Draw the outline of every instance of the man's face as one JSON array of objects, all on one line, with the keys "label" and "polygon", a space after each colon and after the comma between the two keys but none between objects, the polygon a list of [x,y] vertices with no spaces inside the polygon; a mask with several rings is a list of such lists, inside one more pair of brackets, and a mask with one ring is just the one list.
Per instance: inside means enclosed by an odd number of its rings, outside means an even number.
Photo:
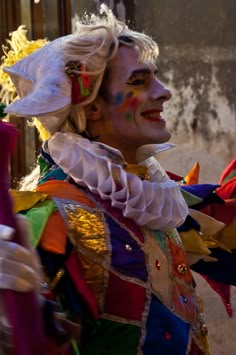
[{"label": "man's face", "polygon": [[117,56],[110,63],[108,69],[108,79],[105,85],[109,99],[106,100],[100,97],[100,101],[101,119],[97,126],[97,132],[92,133],[100,136],[99,141],[112,146],[121,150],[125,157],[128,155],[132,159],[138,147],[145,144],[156,143],[162,143],[168,141],[171,135],[166,128],[166,122],[162,114],[164,102],[171,98],[171,94],[169,90],[163,86],[156,76],[156,69],[154,65],[150,63],[138,63],[138,56],[135,49],[123,46],[119,48]]}]

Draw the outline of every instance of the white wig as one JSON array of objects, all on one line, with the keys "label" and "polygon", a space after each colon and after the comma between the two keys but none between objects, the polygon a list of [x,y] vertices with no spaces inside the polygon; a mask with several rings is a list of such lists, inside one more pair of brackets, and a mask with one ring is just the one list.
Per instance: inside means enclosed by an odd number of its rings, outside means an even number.
[{"label": "white wig", "polygon": [[[97,95],[103,79],[106,68],[109,62],[116,54],[120,44],[135,47],[139,54],[139,60],[155,62],[158,55],[158,46],[150,37],[142,33],[130,30],[125,24],[117,20],[111,11],[104,5],[101,8],[101,16],[91,15],[84,18],[77,26],[77,30],[75,34],[62,37],[50,42],[10,67],[4,67],[4,71],[9,74],[16,88],[18,94],[20,98],[8,105],[5,111],[12,114],[25,117],[36,117],[50,134],[60,131],[64,132],[67,131],[81,132],[85,130],[86,126],[86,120],[84,110],[84,106],[93,101]],[[71,103],[71,93],[72,87],[71,80],[65,71],[65,65],[71,61],[75,61],[80,62],[83,66],[83,72],[92,77],[92,85],[90,95],[82,102],[76,105]]]}]

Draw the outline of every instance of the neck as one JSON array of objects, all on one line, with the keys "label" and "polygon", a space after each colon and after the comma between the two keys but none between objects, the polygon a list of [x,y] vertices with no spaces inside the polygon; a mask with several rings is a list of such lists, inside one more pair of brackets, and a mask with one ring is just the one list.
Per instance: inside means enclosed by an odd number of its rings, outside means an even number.
[{"label": "neck", "polygon": [[134,144],[128,144],[127,141],[123,142],[115,142],[109,141],[103,142],[99,140],[97,141],[100,142],[107,145],[107,146],[111,147],[120,151],[126,162],[133,164],[137,163],[136,156],[136,152],[139,147],[139,144],[138,146],[134,146]]}]

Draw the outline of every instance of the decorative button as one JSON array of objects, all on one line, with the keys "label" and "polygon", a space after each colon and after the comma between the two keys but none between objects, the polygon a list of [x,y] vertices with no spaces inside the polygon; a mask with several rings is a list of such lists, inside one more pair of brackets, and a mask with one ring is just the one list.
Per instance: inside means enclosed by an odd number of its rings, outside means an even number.
[{"label": "decorative button", "polygon": [[168,342],[171,338],[171,335],[167,330],[165,333],[165,338]]},{"label": "decorative button", "polygon": [[202,323],[201,326],[201,332],[203,336],[207,336],[208,334],[208,329],[205,323]]},{"label": "decorative button", "polygon": [[187,298],[182,295],[180,295],[180,299],[183,303],[187,303]]},{"label": "decorative button", "polygon": [[155,265],[158,270],[160,270],[160,268],[161,264],[159,260],[156,260],[156,261]]},{"label": "decorative button", "polygon": [[187,264],[182,263],[180,264],[178,264],[177,269],[177,270],[179,273],[180,274],[184,274],[188,269],[186,265]]},{"label": "decorative button", "polygon": [[49,290],[49,286],[47,282],[41,282],[40,285],[43,291],[44,290]]},{"label": "decorative button", "polygon": [[125,249],[130,252],[132,251],[132,246],[128,244],[125,244]]}]

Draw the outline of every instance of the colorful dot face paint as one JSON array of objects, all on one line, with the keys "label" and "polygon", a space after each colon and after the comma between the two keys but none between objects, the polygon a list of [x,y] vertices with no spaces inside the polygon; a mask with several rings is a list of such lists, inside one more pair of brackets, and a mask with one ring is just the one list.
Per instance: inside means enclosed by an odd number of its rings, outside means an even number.
[{"label": "colorful dot face paint", "polygon": [[125,120],[128,122],[132,120],[133,118],[133,116],[131,112],[126,112],[124,115]]},{"label": "colorful dot face paint", "polygon": [[118,92],[115,96],[113,100],[113,104],[114,106],[118,106],[121,105],[124,100],[124,93],[120,92]]},{"label": "colorful dot face paint", "polygon": [[134,94],[133,91],[130,91],[126,94],[126,98],[130,98],[133,97]]},{"label": "colorful dot face paint", "polygon": [[120,113],[123,113],[124,117],[126,121],[130,121],[134,115],[134,112],[136,108],[137,108],[141,101],[138,97],[141,94],[137,91],[133,90],[131,91],[126,92],[128,93],[119,92],[115,94],[113,101],[113,105],[117,108]]}]

